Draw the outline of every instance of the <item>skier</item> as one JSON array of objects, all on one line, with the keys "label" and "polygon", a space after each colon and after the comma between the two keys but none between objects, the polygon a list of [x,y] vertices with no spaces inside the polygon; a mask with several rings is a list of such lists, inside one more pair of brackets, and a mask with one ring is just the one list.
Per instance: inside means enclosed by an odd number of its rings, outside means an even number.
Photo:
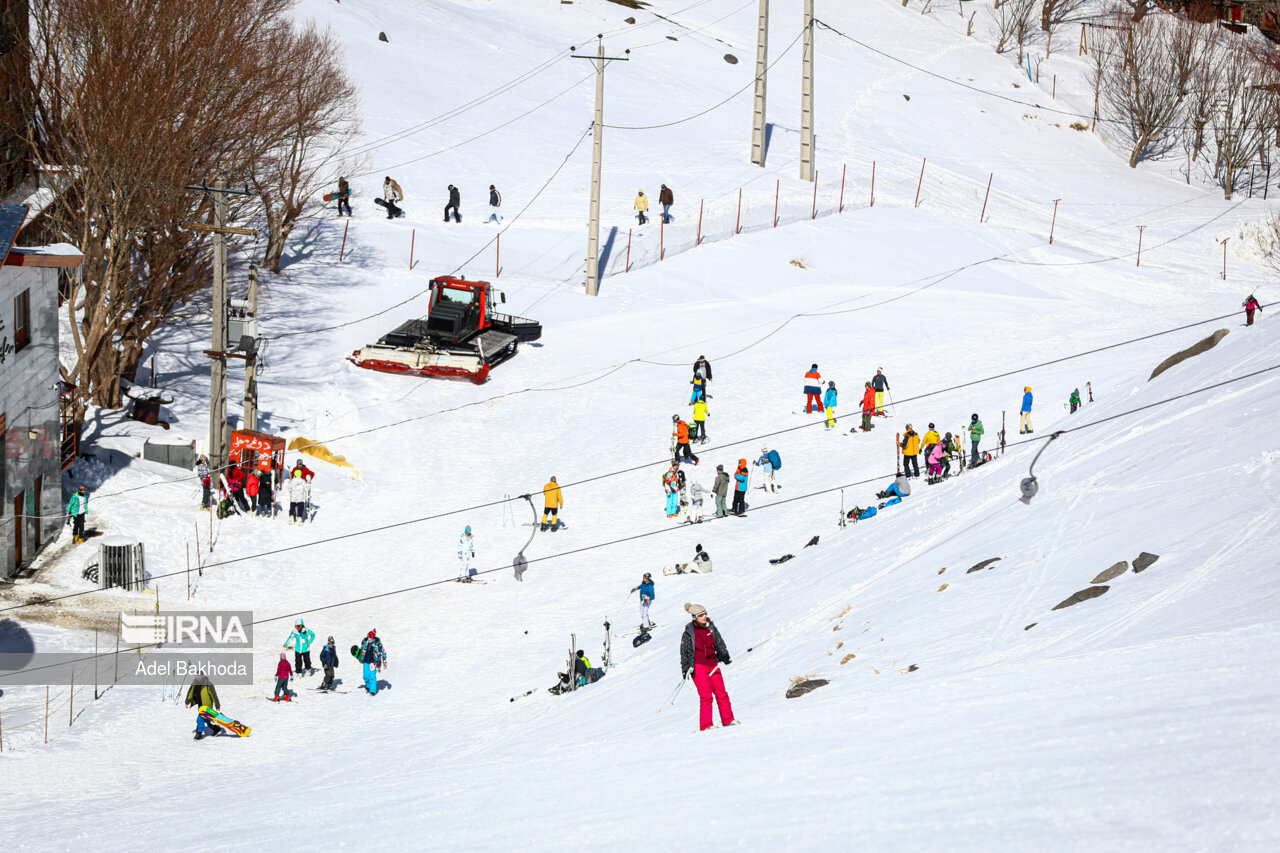
[{"label": "skier", "polygon": [[544,501],[544,512],[541,522],[540,531],[548,531],[548,517],[550,517],[550,527],[552,531],[558,530],[561,523],[558,517],[559,510],[563,505],[563,500],[561,490],[557,483],[556,477],[552,476],[543,489]]},{"label": "skier", "polygon": [[290,507],[289,514],[290,524],[303,524],[306,520],[306,506],[311,497],[311,483],[303,474],[301,470],[295,469],[287,487],[289,494]]},{"label": "skier", "polygon": [[700,394],[698,399],[693,405],[694,441],[705,444],[707,440],[706,429],[706,420],[709,416],[707,404]]},{"label": "skier", "polygon": [[894,482],[881,492],[877,493],[876,497],[882,499],[893,497],[901,498],[911,495],[911,488],[909,479],[903,473],[898,472]]},{"label": "skier", "polygon": [[637,219],[639,225],[647,224],[647,218],[646,213],[649,207],[649,202],[643,190],[638,190],[633,207],[637,212]]},{"label": "skier", "polygon": [[745,497],[749,482],[749,475],[745,459],[740,459],[734,476],[736,488],[733,503],[732,513],[738,516],[744,515],[746,510]]},{"label": "skier", "polygon": [[972,447],[972,452],[970,466],[977,465],[979,458],[979,444],[984,432],[984,428],[977,413],[973,413],[971,417],[971,422],[969,427],[969,431]]},{"label": "skier", "polygon": [[776,451],[769,451],[767,445],[761,445],[762,454],[752,465],[762,467],[764,481],[762,488],[772,493],[778,491],[775,482],[775,471],[780,460]]},{"label": "skier", "polygon": [[817,364],[813,364],[805,376],[804,392],[806,396],[806,414],[810,414],[815,407],[820,411],[822,410],[821,389],[820,384],[821,378]]},{"label": "skier", "polygon": [[712,490],[714,495],[716,508],[715,516],[718,518],[727,516],[726,504],[728,487],[730,478],[724,469],[724,465],[717,465],[717,473]]},{"label": "skier", "polygon": [[1078,388],[1075,388],[1069,398],[1070,413],[1074,414],[1077,411],[1081,404],[1081,397]]},{"label": "skier", "polygon": [[690,520],[694,523],[702,523],[704,516],[703,508],[704,504],[704,490],[700,483],[695,481],[689,486],[690,502],[690,512],[691,516]]},{"label": "skier", "polygon": [[458,580],[467,583],[471,582],[470,562],[475,556],[474,542],[471,527],[466,526],[458,541],[457,555],[460,561],[460,574]]},{"label": "skier", "polygon": [[86,486],[80,485],[67,504],[66,512],[73,529],[73,543],[78,544],[84,542],[88,498]]},{"label": "skier", "polygon": [[655,589],[652,575],[646,572],[643,576],[641,583],[632,589],[633,593],[639,591],[640,595],[641,631],[648,631],[653,627],[649,615],[650,606],[655,597]]},{"label": "skier", "polygon": [[692,405],[704,398],[705,390],[705,379],[700,371],[695,370],[693,377],[689,382],[693,386],[690,403]]},{"label": "skier", "polygon": [[718,709],[722,727],[736,724],[731,705],[724,683],[721,667],[731,663],[731,659],[720,633],[708,616],[706,609],[697,604],[687,603],[684,608],[692,617],[682,636],[680,650],[682,678],[688,679],[691,674],[700,698],[699,729],[705,731],[713,726],[712,703],[713,695]]},{"label": "skier", "polygon": [[448,189],[449,196],[447,204],[444,209],[444,221],[449,223],[451,210],[455,222],[461,223],[460,208],[460,192],[456,186],[449,184]]},{"label": "skier", "polygon": [[837,404],[837,390],[834,381],[829,381],[827,390],[824,395],[823,404],[827,420],[825,429],[829,430],[833,428],[835,424],[834,412]]},{"label": "skier", "polygon": [[276,683],[272,701],[279,702],[282,697],[284,701],[291,701],[291,695],[289,691],[288,684],[289,680],[293,673],[289,663],[285,652],[281,652],[276,672]]},{"label": "skier", "polygon": [[309,651],[311,643],[315,640],[315,632],[307,629],[303,620],[299,620],[291,633],[282,647],[287,649],[292,642],[294,649],[295,661],[293,670],[301,677],[306,669],[309,674],[314,673]]},{"label": "skier", "polygon": [[920,451],[920,437],[908,422],[900,445],[902,450],[904,471],[907,477],[919,477],[918,455]]},{"label": "skier", "polygon": [[315,473],[304,464],[303,460],[300,457],[295,461],[295,465],[290,474],[291,479],[295,472],[300,472],[303,478],[309,482],[314,481]]},{"label": "skier", "polygon": [[689,461],[696,465],[699,461],[698,457],[692,453],[689,443],[689,427],[677,414],[672,417],[675,442],[675,457],[677,461]]},{"label": "skier", "polygon": [[221,727],[206,719],[202,711],[205,707],[220,710],[221,705],[215,689],[207,675],[202,674],[195,677],[192,681],[185,699],[185,706],[189,708],[194,706],[197,710],[197,720],[194,740],[201,740],[207,735],[216,735],[221,733]]},{"label": "skier", "polygon": [[704,355],[700,355],[693,365],[693,371],[696,373],[701,373],[707,385],[713,380],[711,365]]},{"label": "skier", "polygon": [[889,390],[889,384],[886,377],[884,376],[882,368],[878,368],[876,374],[871,381],[872,385],[876,393],[875,398],[875,414],[882,417],[885,413],[883,407],[883,401],[885,393]]},{"label": "skier", "polygon": [[929,423],[927,431],[922,440],[923,448],[923,454],[927,460],[931,454],[935,445],[940,442],[940,437],[936,430],[934,423]]},{"label": "skier", "polygon": [[495,185],[491,184],[489,187],[489,204],[491,211],[490,217],[487,221],[500,223],[504,220],[500,213],[501,203],[502,202],[501,195],[496,189]]},{"label": "skier", "polygon": [[1033,399],[1031,386],[1025,386],[1020,412],[1020,434],[1028,434],[1033,433],[1033,430],[1030,416]]},{"label": "skier", "polygon": [[1254,324],[1254,315],[1255,311],[1261,311],[1262,307],[1254,295],[1251,294],[1243,303],[1246,315],[1246,325],[1250,326]]},{"label": "skier", "polygon": [[375,695],[378,691],[378,673],[385,668],[387,657],[383,646],[376,634],[376,630],[370,630],[366,638],[361,643],[360,650],[360,659],[363,665],[364,689],[371,695]]},{"label": "skier", "polygon": [[319,686],[320,690],[334,690],[335,669],[340,665],[333,635],[329,636],[320,653],[320,661],[324,671],[324,678]]},{"label": "skier", "polygon": [[351,193],[349,185],[345,177],[339,177],[337,185],[337,191],[335,195],[337,202],[338,217],[342,217],[344,206],[349,219],[352,214],[349,200]]},{"label": "skier", "polygon": [[674,203],[673,192],[663,183],[660,188],[659,201],[663,208],[662,218],[665,224],[671,224],[671,217],[669,211]]},{"label": "skier", "polygon": [[873,427],[871,419],[875,413],[877,395],[870,381],[865,383],[865,390],[862,399],[862,415],[861,430],[865,432],[870,431]]},{"label": "skier", "polygon": [[397,181],[393,180],[389,175],[384,178],[383,193],[383,198],[388,213],[387,218],[390,219],[403,215],[402,209],[397,206],[397,203],[404,199],[404,195],[400,186]]},{"label": "skier", "polygon": [[195,468],[196,473],[201,482],[202,490],[202,509],[209,510],[212,503],[211,486],[211,471],[207,456],[201,454],[198,459]]},{"label": "skier", "polygon": [[679,462],[673,459],[670,468],[662,475],[662,483],[666,497],[666,514],[668,518],[675,517],[679,512],[678,477]]},{"label": "skier", "polygon": [[934,444],[932,450],[927,454],[926,459],[929,476],[928,483],[935,484],[939,482],[943,479],[942,472],[942,461],[945,455],[945,451],[940,441]]}]

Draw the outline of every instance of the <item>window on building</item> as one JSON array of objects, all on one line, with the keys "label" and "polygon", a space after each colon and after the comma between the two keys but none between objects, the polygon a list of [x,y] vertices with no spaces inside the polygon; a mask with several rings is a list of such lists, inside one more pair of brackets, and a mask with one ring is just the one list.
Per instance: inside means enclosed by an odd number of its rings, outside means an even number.
[{"label": "window on building", "polygon": [[30,290],[24,290],[14,298],[14,353],[20,351],[30,343]]}]

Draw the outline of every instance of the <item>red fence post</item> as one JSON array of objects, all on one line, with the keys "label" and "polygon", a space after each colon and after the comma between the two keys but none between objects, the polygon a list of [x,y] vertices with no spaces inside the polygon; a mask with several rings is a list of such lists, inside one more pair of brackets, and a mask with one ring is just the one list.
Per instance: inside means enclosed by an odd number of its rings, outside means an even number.
[{"label": "red fence post", "polygon": [[778,209],[778,202],[780,191],[780,179],[776,180],[775,197],[775,208],[773,220],[773,227],[776,228],[778,217],[777,213]]},{"label": "red fence post", "polygon": [[1135,226],[1139,229],[1139,240],[1137,254],[1137,258],[1135,266],[1140,266],[1141,251],[1143,232],[1146,226],[1144,225]]},{"label": "red fence post", "polygon": [[500,240],[501,234],[500,231],[496,238],[495,269],[495,278],[500,277]]},{"label": "red fence post", "polygon": [[986,193],[984,196],[984,201],[980,215],[980,223],[985,220],[985,209],[987,205],[989,197],[989,194],[993,178],[993,172],[990,173]]},{"label": "red fence post", "polygon": [[350,220],[349,217],[344,230],[344,234],[342,244],[340,251],[340,263],[342,262],[345,251],[345,244],[347,240],[347,236],[349,228]]},{"label": "red fence post", "polygon": [[871,176],[870,201],[870,207],[874,207],[875,172],[876,164],[874,160],[873,160]]},{"label": "red fence post", "polygon": [[1056,224],[1056,213],[1061,199],[1053,199],[1054,209],[1053,218],[1051,222],[1051,231],[1049,239],[1050,246],[1052,245],[1054,238],[1054,231]]},{"label": "red fence post", "polygon": [[626,260],[624,272],[629,272],[630,262],[629,258],[631,245],[632,233],[632,229],[629,228],[628,233],[628,240],[626,254]]},{"label": "red fence post", "polygon": [[411,231],[411,248],[409,269],[412,270],[414,265],[413,261],[416,236],[416,228]]},{"label": "red fence post", "polygon": [[842,213],[843,207],[843,197],[847,167],[847,164],[842,164],[842,174],[838,208],[838,212]]},{"label": "red fence post", "polygon": [[698,225],[695,246],[700,245],[701,239],[701,228],[703,217],[704,203],[704,199],[700,199],[700,204]]},{"label": "red fence post", "polygon": [[813,204],[812,208],[811,219],[816,219],[816,200],[818,188],[818,178],[819,172],[815,169],[814,180]]},{"label": "red fence post", "polygon": [[742,188],[739,189],[738,205],[735,229],[735,235],[740,233],[741,208],[742,192]]},{"label": "red fence post", "polygon": [[927,159],[928,158],[922,158],[922,166],[917,189],[915,200],[913,207],[918,207],[919,196],[922,185],[923,176]]}]

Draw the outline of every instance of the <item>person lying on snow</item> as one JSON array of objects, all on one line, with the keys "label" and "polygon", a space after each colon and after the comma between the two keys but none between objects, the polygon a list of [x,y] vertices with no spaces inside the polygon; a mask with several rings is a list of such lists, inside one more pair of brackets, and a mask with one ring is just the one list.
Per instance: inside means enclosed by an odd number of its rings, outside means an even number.
[{"label": "person lying on snow", "polygon": [[[597,681],[605,675],[605,671],[601,668],[593,668],[583,651],[579,649],[576,653],[573,669],[574,677],[577,687],[582,687]],[[554,694],[566,693],[571,689],[568,673],[558,672],[558,683],[549,690]]]}]

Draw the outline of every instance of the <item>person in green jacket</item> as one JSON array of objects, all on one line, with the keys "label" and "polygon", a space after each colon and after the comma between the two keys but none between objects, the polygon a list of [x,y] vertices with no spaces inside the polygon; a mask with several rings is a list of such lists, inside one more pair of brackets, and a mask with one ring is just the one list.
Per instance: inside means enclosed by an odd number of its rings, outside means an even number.
[{"label": "person in green jacket", "polygon": [[88,498],[86,486],[81,485],[73,495],[67,505],[66,512],[73,525],[73,540],[76,545],[84,541]]},{"label": "person in green jacket", "polygon": [[1078,388],[1074,389],[1069,399],[1070,413],[1075,413],[1081,404],[1081,397]]},{"label": "person in green jacket", "polygon": [[971,415],[971,422],[969,430],[972,446],[971,466],[977,464],[979,457],[979,444],[984,432],[984,428],[977,413]]},{"label": "person in green jacket", "polygon": [[201,712],[202,708],[209,707],[220,711],[220,701],[217,695],[216,690],[206,675],[198,675],[193,680],[186,696],[185,702],[186,708],[195,707],[197,711],[197,725],[195,739],[199,740],[207,735],[216,735],[221,732],[221,728],[205,718]]},{"label": "person in green jacket", "polygon": [[295,661],[294,672],[301,676],[305,667],[309,674],[314,674],[315,670],[311,662],[309,649],[316,636],[314,631],[307,629],[303,621],[299,620],[294,629],[285,642],[282,648],[288,648],[291,642],[294,647]]}]

